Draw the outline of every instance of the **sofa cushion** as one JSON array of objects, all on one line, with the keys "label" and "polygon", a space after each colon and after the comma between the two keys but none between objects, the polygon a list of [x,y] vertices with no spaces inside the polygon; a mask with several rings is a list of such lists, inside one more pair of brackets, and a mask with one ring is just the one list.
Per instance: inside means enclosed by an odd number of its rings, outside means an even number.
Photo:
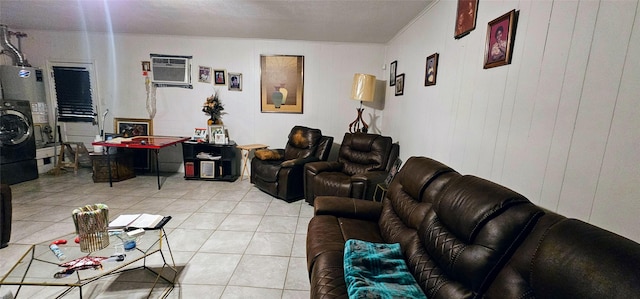
[{"label": "sofa cushion", "polygon": [[477,177],[466,175],[453,180],[436,200],[418,229],[418,233],[422,246],[415,248],[416,252],[409,258],[409,268],[418,275],[417,280],[429,298],[466,298],[480,295],[495,276],[496,272],[506,261],[543,212],[521,195],[507,188]]}]

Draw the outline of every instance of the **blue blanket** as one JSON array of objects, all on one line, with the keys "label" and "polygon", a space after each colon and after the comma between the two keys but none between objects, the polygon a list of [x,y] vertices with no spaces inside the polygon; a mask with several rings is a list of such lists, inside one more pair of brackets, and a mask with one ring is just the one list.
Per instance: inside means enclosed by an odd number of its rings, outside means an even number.
[{"label": "blue blanket", "polygon": [[373,243],[360,240],[350,239],[345,243],[344,260],[344,269],[345,279],[347,286],[349,298],[421,298],[426,299],[426,297],[405,264],[399,243],[391,244]]}]

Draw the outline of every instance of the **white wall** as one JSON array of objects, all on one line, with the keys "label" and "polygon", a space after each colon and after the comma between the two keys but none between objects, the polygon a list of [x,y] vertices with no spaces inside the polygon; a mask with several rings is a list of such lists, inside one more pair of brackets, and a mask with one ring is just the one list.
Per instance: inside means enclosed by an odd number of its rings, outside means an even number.
[{"label": "white wall", "polygon": [[[453,38],[457,2],[441,0],[432,5],[423,15],[390,42],[385,62],[398,61],[398,74],[405,73],[405,95],[395,97],[392,90],[387,90],[384,123],[385,131],[401,143],[401,156],[405,159],[412,155],[428,156],[444,162],[464,174],[472,174],[493,180],[521,193],[534,202],[559,213],[580,219],[616,232],[636,241],[640,241],[640,87],[640,7],[636,0],[616,1],[480,1],[476,29],[458,41]],[[485,70],[483,62],[487,23],[513,9],[520,10],[512,64]],[[440,53],[437,86],[424,87],[426,57],[436,52]]]},{"label": "white wall", "polygon": [[[205,127],[208,118],[201,110],[205,99],[218,89],[227,114],[222,116],[231,138],[239,144],[262,143],[275,148],[283,148],[290,130],[295,124],[318,128],[326,135],[333,136],[337,143],[341,142],[350,122],[356,118],[357,101],[350,100],[351,85],[353,73],[364,72],[383,77],[382,63],[386,46],[375,44],[324,43],[320,42],[167,36],[116,34],[87,34],[79,32],[30,31],[22,47],[30,63],[44,68],[47,60],[96,61],[98,73],[98,95],[102,107],[111,110],[106,120],[105,131],[112,132],[113,117],[149,118],[146,108],[146,91],[141,69],[141,61],[148,61],[150,53],[181,55],[193,55],[192,66],[193,89],[173,88],[157,88],[157,112],[153,122],[153,135],[192,136],[194,127]],[[260,113],[260,54],[278,54],[301,55],[305,56],[303,114]],[[241,92],[229,91],[227,87],[196,82],[199,65],[243,74],[243,88]],[[172,165],[181,165],[181,150],[161,150],[161,169],[173,169]],[[367,108],[367,122],[371,123],[369,114],[381,116],[382,112]],[[380,117],[374,127],[380,128]]]}]

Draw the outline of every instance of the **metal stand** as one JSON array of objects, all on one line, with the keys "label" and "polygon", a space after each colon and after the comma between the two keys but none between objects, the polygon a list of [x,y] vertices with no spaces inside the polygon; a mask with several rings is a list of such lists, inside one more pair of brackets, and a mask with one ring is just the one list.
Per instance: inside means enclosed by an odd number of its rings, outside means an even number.
[{"label": "metal stand", "polygon": [[[360,108],[357,108],[357,113],[358,113],[357,117],[354,121],[349,124],[349,132],[352,133],[358,132],[367,133],[368,131],[368,125],[364,120],[362,117],[362,114],[364,110],[364,108],[362,108],[362,101],[360,101]],[[362,123],[362,128],[360,128],[360,123]]]}]

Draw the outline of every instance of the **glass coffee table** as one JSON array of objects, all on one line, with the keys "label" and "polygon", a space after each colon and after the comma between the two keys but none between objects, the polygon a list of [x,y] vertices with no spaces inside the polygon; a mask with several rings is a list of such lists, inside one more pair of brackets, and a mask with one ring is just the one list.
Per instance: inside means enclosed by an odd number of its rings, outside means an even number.
[{"label": "glass coffee table", "polygon": [[[73,242],[77,234],[73,233],[57,238],[67,240],[66,244],[58,246],[67,258],[60,261],[49,247],[52,241],[45,242],[33,245],[26,252],[0,281],[0,285],[15,285],[19,286],[15,295],[17,298],[22,286],[42,286],[61,287],[66,288],[55,298],[61,298],[77,287],[82,299],[82,287],[92,282],[107,276],[128,271],[143,269],[150,271],[156,277],[149,292],[149,298],[160,280],[166,282],[169,286],[165,288],[160,297],[164,298],[173,290],[178,273],[165,230],[161,228],[156,230],[147,230],[144,235],[137,238],[135,248],[125,252],[123,242],[126,233],[110,233],[109,240],[109,246],[96,252],[84,253],[80,251],[80,244]],[[99,269],[92,268],[66,272],[71,272],[64,275],[55,274],[65,270],[60,264],[84,257],[109,257],[122,253],[126,255],[123,261],[102,261]],[[162,266],[156,264],[151,267],[148,257],[158,253],[162,260]],[[170,256],[169,264],[164,251]],[[132,265],[140,260],[142,265]]]}]

